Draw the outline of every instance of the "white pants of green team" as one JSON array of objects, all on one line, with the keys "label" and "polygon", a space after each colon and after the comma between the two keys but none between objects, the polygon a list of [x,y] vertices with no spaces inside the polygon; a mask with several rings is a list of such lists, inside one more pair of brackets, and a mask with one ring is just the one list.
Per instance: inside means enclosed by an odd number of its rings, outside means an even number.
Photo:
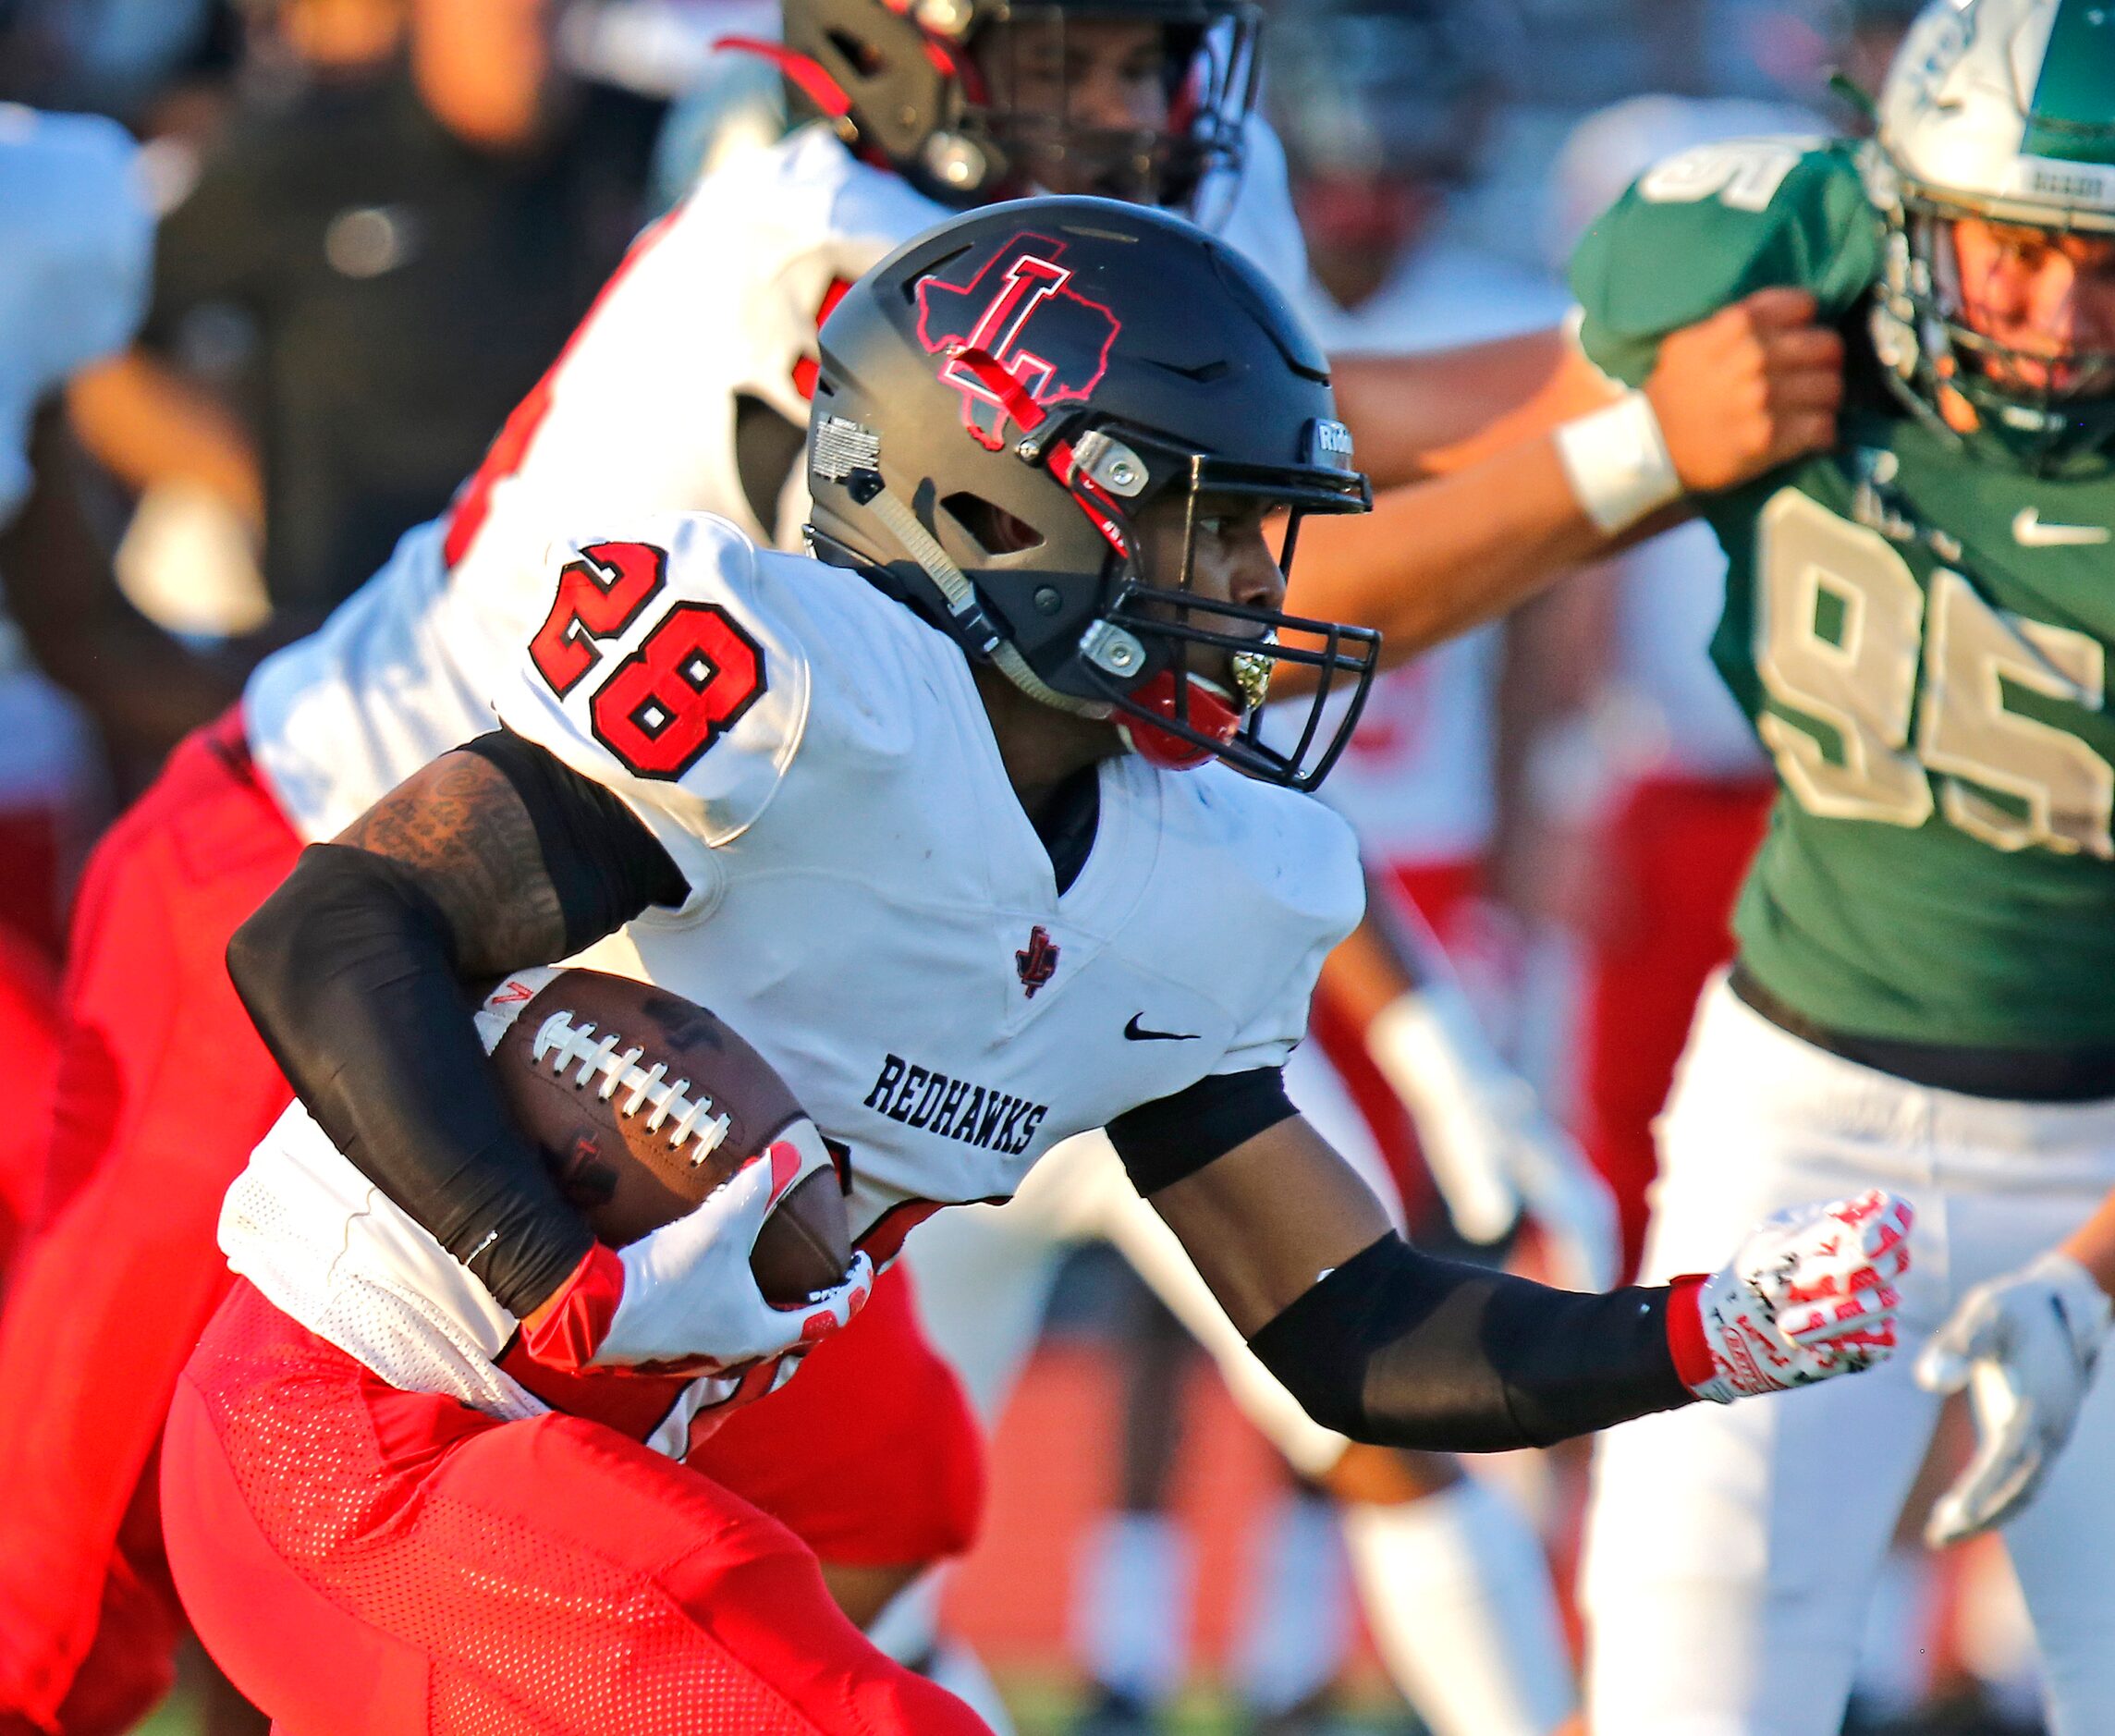
[{"label": "white pants of green team", "polygon": [[[2076,1227],[2115,1180],[2115,1102],[2057,1106],[1995,1101],[1922,1088],[1825,1053],[1767,1023],[1717,983],[1706,991],[1659,1131],[1660,1173],[1643,1282],[1718,1266],[1751,1226],[1780,1207],[1883,1186],[1910,1198],[1917,1212],[1897,1357],[1870,1373],[1727,1406],[1700,1404],[1611,1430],[1598,1448],[1582,1586],[1589,1626],[1589,1722],[1596,1736],[1834,1736],[1840,1728],[1873,1584],[1939,1409],[1911,1377],[1916,1351],[1972,1286],[2023,1264]],[[2115,1733],[2115,1381],[2103,1375],[2086,1399],[2075,1435],[2033,1505],[2003,1533],[2036,1626],[2049,1689],[2051,1736]]]}]

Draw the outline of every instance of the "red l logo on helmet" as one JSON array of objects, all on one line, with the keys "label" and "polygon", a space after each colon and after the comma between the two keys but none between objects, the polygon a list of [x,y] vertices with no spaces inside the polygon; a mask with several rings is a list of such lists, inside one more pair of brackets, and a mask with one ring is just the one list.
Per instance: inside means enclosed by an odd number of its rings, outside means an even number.
[{"label": "red l logo on helmet", "polygon": [[[998,248],[964,284],[932,275],[918,282],[919,339],[929,353],[945,354],[959,348],[975,349],[994,358],[1042,406],[1084,401],[1101,382],[1121,322],[1111,310],[1069,287],[1073,272],[1057,262],[1066,244],[1049,238],[1023,233]],[[985,447],[1003,448],[1008,411],[996,394],[951,359],[940,368],[940,377],[962,394],[964,425]]]}]

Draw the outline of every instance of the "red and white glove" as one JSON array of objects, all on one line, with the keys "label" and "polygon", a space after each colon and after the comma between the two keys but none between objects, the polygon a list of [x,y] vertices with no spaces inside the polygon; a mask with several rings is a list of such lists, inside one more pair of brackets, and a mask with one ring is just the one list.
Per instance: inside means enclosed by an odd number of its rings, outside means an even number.
[{"label": "red and white glove", "polygon": [[1669,1341],[1679,1376],[1696,1396],[1721,1403],[1864,1370],[1889,1358],[1896,1348],[1897,1283],[1911,1263],[1908,1237],[1914,1213],[1907,1201],[1876,1189],[1852,1198],[1779,1211],[1749,1234],[1730,1264],[1714,1274],[1675,1278],[1668,1315]]},{"label": "red and white glove", "polygon": [[597,1242],[556,1293],[523,1322],[524,1346],[534,1361],[569,1371],[623,1366],[656,1373],[719,1375],[806,1351],[849,1323],[867,1301],[875,1276],[867,1254],[857,1253],[843,1283],[794,1307],[779,1309],[764,1297],[750,1265],[752,1251],[767,1215],[808,1170],[793,1141],[781,1140],[755,1157],[692,1210],[617,1251]]}]

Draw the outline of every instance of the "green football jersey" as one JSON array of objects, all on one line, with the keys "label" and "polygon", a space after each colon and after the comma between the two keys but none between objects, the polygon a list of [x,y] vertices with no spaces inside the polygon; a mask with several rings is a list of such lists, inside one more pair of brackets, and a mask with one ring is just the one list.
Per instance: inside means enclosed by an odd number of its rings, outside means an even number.
[{"label": "green football jersey", "polygon": [[1742,961],[1765,987],[1809,1019],[1861,1036],[2039,1050],[2115,1041],[2115,723],[2104,705],[2109,642],[2115,634],[2115,475],[2097,461],[2056,478],[2030,476],[1987,440],[1963,446],[1909,411],[1886,386],[1864,330],[1886,237],[1861,183],[1857,145],[1810,141],[1742,141],[1693,152],[1647,175],[1588,233],[1572,264],[1585,352],[1611,375],[1641,383],[1663,336],[1768,284],[1807,287],[1850,340],[1849,394],[1838,448],[1703,503],[1729,558],[1726,603],[1711,654],[1776,763],[1780,793],[1735,915]]}]

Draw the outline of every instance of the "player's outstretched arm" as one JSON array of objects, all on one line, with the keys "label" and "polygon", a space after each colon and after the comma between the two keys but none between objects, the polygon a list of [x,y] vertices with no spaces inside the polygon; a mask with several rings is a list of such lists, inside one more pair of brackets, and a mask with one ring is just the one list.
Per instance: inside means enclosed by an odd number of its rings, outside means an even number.
[{"label": "player's outstretched arm", "polygon": [[514,1314],[528,1314],[580,1266],[593,1240],[507,1116],[474,1027],[465,984],[570,954],[654,902],[680,901],[685,887],[662,849],[617,800],[520,739],[501,734],[440,757],[376,804],[333,843],[309,847],[286,882],[234,935],[229,973],[294,1090],[341,1152],[470,1267]]},{"label": "player's outstretched arm", "polygon": [[1289,1114],[1192,1172],[1178,1175],[1164,1140],[1175,1119],[1150,1114],[1112,1123],[1110,1133],[1139,1182],[1260,1358],[1317,1420],[1362,1441],[1431,1449],[1495,1450],[1544,1444],[1704,1398],[1723,1401],[1862,1370],[1892,1353],[1897,1280],[1908,1264],[1909,1207],[1885,1193],[1779,1215],[1753,1233],[1719,1272],[1588,1296],[1424,1255],[1401,1242],[1362,1182],[1299,1117]]},{"label": "player's outstretched arm", "polygon": [[[1302,531],[1290,606],[1316,618],[1349,620],[1382,630],[1386,660],[1397,663],[1517,605],[1568,568],[1608,554],[1642,529],[1658,528],[1684,497],[1736,486],[1835,440],[1843,354],[1840,335],[1816,324],[1814,297],[1794,288],[1762,289],[1663,340],[1654,372],[1642,389],[1615,396],[1589,414],[1559,420],[1578,391],[1552,388],[1498,426],[1510,443],[1494,451],[1484,439],[1432,460],[1460,467],[1428,480],[1381,492],[1371,515],[1307,520]],[[1569,367],[1593,380],[1592,365],[1575,353]]]},{"label": "player's outstretched arm", "polygon": [[1578,354],[1561,330],[1554,327],[1486,341],[1407,354],[1330,356],[1329,364],[1340,418],[1351,431],[1361,466],[1377,488],[1394,487],[1451,467],[1446,457],[1499,429],[1512,429],[1491,450],[1563,420],[1603,407],[1612,391],[1593,370],[1577,371]]}]

